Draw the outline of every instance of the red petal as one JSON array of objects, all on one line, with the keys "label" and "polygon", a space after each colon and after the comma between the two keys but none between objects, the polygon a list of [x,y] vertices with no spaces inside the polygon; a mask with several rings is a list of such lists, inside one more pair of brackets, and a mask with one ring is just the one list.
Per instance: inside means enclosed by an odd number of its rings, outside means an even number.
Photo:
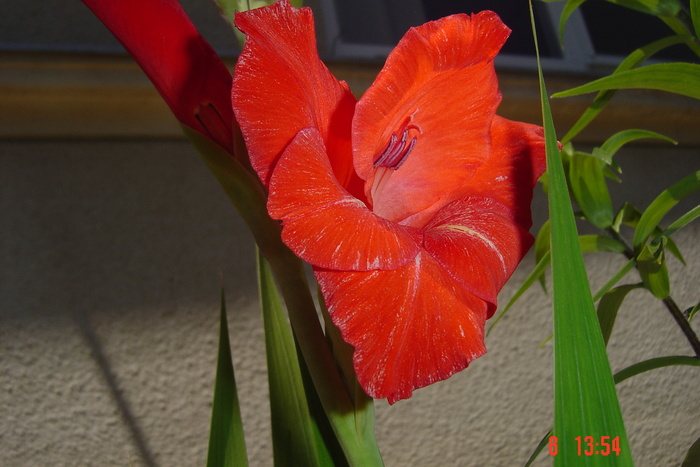
[{"label": "red petal", "polygon": [[173,0],[82,0],[117,38],[145,72],[179,121],[208,137],[232,153],[232,142],[233,114],[230,103],[231,75],[214,51],[198,32],[178,2]]},{"label": "red petal", "polygon": [[489,318],[496,309],[497,295],[533,243],[533,237],[515,221],[513,214],[507,207],[490,198],[468,197],[451,203],[442,208],[425,227],[424,247],[450,275],[468,291],[489,303]]},{"label": "red petal", "polygon": [[234,110],[247,144],[252,164],[263,182],[267,185],[271,169],[284,149],[301,129],[309,127],[318,128],[328,149],[336,176],[345,187],[353,173],[350,146],[350,124],[356,100],[345,83],[339,82],[318,58],[312,13],[309,8],[292,8],[287,0],[272,5],[236,14],[235,25],[246,34],[246,44],[236,67],[232,95]]},{"label": "red petal", "polygon": [[447,378],[466,367],[471,361],[485,353],[483,334],[487,304],[465,291],[444,270],[429,254],[421,253],[411,262],[398,269],[386,271],[352,272],[320,270],[315,271],[331,317],[340,330],[344,339],[355,348],[353,359],[358,381],[367,394],[375,398],[387,398],[389,403],[410,397],[413,390]]},{"label": "red petal", "polygon": [[407,118],[420,129],[415,147],[403,165],[395,172],[373,204],[373,211],[387,219],[399,221],[436,204],[449,200],[452,191],[464,183],[489,155],[491,140],[489,134],[492,119],[500,101],[493,61],[510,32],[494,12],[483,12],[473,16],[453,15],[410,30],[391,54],[375,82],[358,103],[353,124],[353,155],[357,172],[361,178],[368,181],[365,190],[369,197],[374,169],[374,159],[385,148],[393,133],[398,133]]},{"label": "red petal", "polygon": [[334,177],[319,130],[312,128],[301,131],[285,150],[272,174],[269,187],[268,211],[272,217],[283,221],[282,239],[299,257],[318,267],[348,270],[391,269],[406,263],[416,256],[419,250],[416,240],[421,235],[418,230],[394,224],[373,214],[362,202],[348,193]]},{"label": "red petal", "polygon": [[529,229],[532,223],[530,207],[534,187],[546,167],[543,128],[537,126],[496,117],[492,124],[492,152],[488,160],[477,170],[472,178],[465,184],[461,193],[471,196],[484,196],[489,197],[505,205],[511,210],[517,221],[523,228]]}]

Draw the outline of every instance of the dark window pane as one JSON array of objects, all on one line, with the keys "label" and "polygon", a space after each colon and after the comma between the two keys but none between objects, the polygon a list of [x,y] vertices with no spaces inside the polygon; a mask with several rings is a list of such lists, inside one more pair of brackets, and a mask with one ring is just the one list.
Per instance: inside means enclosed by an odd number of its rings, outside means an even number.
[{"label": "dark window pane", "polygon": [[[386,45],[391,46],[395,45],[410,27],[456,13],[474,13],[484,10],[494,10],[501,18],[513,31],[504,48],[502,53],[534,56],[534,50],[527,2],[520,0],[344,0],[337,0],[336,4],[342,39],[348,43]],[[553,27],[547,20],[542,5],[535,4],[536,23],[540,40],[540,50],[544,57],[559,57],[560,55]]]},{"label": "dark window pane", "polygon": [[[502,53],[518,55],[524,55],[535,56],[535,50],[531,30],[528,2],[515,0],[423,0],[426,15],[428,20],[432,20],[455,13],[474,13],[484,10],[491,10],[497,13],[505,24],[513,30],[503,49]],[[540,53],[546,57],[556,57],[561,56],[554,36],[552,26],[546,18],[541,5],[535,2],[534,6],[536,27],[540,38]]]},{"label": "dark window pane", "polygon": [[[600,1],[590,1],[585,3],[580,7],[596,53],[600,54],[618,56],[626,56],[632,51],[653,41],[673,34],[670,28],[663,23],[660,19],[653,16],[606,2]],[[678,45],[669,48],[656,55],[656,58],[671,60],[697,61],[697,57],[684,45]]]}]

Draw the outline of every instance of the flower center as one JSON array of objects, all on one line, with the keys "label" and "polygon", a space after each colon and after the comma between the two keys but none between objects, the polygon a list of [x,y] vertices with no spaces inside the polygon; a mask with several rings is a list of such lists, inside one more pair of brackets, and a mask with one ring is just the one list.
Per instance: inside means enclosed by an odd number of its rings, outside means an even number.
[{"label": "flower center", "polygon": [[[392,132],[390,139],[384,148],[374,159],[373,165],[375,169],[374,179],[371,190],[371,196],[372,200],[375,205],[381,192],[393,173],[402,166],[417,144],[418,134],[422,134],[422,130],[418,125],[411,122],[417,110],[405,119],[397,132]],[[399,133],[401,136],[399,140]]]},{"label": "flower center", "polygon": [[384,167],[396,170],[405,162],[417,143],[417,135],[408,142],[409,133],[413,130],[419,134],[423,133],[418,125],[411,123],[412,113],[404,122],[401,126],[398,132],[401,136],[400,140],[396,131],[392,133],[389,141],[383,150],[375,157],[374,163],[374,168]]}]

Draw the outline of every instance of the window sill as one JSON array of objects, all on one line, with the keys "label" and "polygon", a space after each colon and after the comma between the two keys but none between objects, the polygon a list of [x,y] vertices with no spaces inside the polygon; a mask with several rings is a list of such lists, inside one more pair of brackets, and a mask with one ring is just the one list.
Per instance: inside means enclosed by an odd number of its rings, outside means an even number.
[{"label": "window sill", "polygon": [[[179,127],[166,106],[141,70],[127,57],[38,56],[5,54],[0,61],[0,140],[42,139],[177,138],[182,136]],[[700,103],[678,96],[648,91],[624,91],[617,94],[609,106],[576,140],[580,143],[600,143],[615,132],[629,128],[643,128],[664,134],[684,145],[700,145]],[[534,74],[499,72],[499,79],[503,100],[498,114],[511,119],[536,123],[541,122],[538,86]],[[592,94],[578,97],[552,100],[555,123],[561,136],[572,125],[591,101]],[[370,85],[380,68],[374,66],[340,63],[329,65],[336,77],[347,81],[355,93],[360,94]],[[549,93],[570,88],[585,82],[569,77],[547,76]]]}]

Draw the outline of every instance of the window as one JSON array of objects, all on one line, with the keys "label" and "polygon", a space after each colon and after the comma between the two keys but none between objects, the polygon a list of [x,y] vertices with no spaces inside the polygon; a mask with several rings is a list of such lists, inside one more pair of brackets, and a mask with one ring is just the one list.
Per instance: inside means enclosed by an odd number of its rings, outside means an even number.
[{"label": "window", "polygon": [[[508,0],[320,0],[318,9],[322,14],[325,37],[322,37],[324,58],[328,60],[381,62],[409,27],[455,13],[470,13],[488,9],[496,11],[513,32],[496,60],[496,65],[503,69],[522,70],[535,70],[536,64],[527,1]],[[602,1],[591,1],[586,3],[570,17],[565,30],[563,49],[559,46],[558,33],[559,19],[564,3],[535,2],[533,6],[543,66],[547,71],[587,74],[598,71],[608,71],[635,48],[670,34],[670,30],[657,18]],[[692,59],[692,54],[683,52],[683,46],[678,46],[676,52],[670,50],[659,58],[668,59]]]}]

